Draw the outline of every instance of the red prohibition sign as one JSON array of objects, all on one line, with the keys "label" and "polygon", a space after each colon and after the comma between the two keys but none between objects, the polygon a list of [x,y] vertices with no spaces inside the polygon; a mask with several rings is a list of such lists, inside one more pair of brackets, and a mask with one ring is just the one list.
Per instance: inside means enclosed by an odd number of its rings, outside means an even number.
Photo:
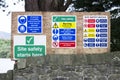
[{"label": "red prohibition sign", "polygon": [[58,42],[53,42],[52,46],[53,44],[53,47],[58,47]]}]

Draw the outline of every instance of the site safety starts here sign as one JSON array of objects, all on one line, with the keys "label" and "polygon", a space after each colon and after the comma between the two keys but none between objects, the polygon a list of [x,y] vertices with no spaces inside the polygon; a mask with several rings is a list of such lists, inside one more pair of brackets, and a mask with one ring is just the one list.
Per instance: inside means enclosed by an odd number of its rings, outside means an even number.
[{"label": "site safety starts here sign", "polygon": [[83,16],[83,47],[86,48],[107,48],[108,46],[108,17],[105,15],[87,15]]},{"label": "site safety starts here sign", "polygon": [[46,55],[46,36],[44,35],[16,35],[13,37],[14,41],[13,49],[14,53],[13,56],[15,59],[22,58],[31,57],[42,56]]},{"label": "site safety starts here sign", "polygon": [[77,32],[76,27],[76,16],[66,15],[65,16],[61,15],[54,15],[56,16],[52,16],[52,31],[51,29],[52,36],[52,48],[75,48],[76,46],[76,30]]}]

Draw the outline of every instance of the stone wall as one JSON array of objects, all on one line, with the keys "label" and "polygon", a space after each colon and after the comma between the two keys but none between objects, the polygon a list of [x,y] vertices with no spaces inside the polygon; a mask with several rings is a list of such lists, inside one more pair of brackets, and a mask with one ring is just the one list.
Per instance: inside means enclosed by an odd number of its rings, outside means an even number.
[{"label": "stone wall", "polygon": [[1,74],[0,75],[0,80],[13,80],[13,70],[8,71],[7,73]]},{"label": "stone wall", "polygon": [[16,69],[12,71],[8,71],[8,73],[6,74],[0,75],[0,80],[120,80],[120,52],[116,52],[112,53],[105,54],[85,55],[73,55],[75,54],[67,55],[59,55],[57,54],[44,56],[42,57],[38,57],[23,59],[19,60]]}]

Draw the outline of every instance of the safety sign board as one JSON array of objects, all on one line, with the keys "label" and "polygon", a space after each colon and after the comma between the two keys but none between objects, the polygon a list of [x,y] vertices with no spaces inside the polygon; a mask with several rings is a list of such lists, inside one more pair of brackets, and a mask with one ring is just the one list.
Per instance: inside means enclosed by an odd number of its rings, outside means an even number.
[{"label": "safety sign board", "polygon": [[39,34],[42,33],[42,16],[38,15],[37,16],[35,15],[36,16],[32,15],[19,15],[18,18],[18,31],[17,29],[18,33],[24,34],[23,33],[35,34],[35,33]]},{"label": "safety sign board", "polygon": [[46,36],[44,35],[15,35],[13,39],[14,42],[12,43],[14,43],[13,48],[13,56],[15,59],[22,58],[31,57],[42,56],[46,55]]},{"label": "safety sign board", "polygon": [[108,46],[108,17],[105,15],[87,15],[83,16],[83,47],[86,48],[107,48]]},{"label": "safety sign board", "polygon": [[51,29],[52,37],[52,48],[75,48],[76,46],[76,16],[72,15],[73,16],[69,15],[56,15],[52,16],[52,31]]}]

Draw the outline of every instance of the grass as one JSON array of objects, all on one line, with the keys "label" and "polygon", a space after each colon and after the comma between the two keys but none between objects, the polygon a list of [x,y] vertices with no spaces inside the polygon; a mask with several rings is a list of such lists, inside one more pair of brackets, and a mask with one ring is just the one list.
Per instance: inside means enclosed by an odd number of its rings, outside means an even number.
[{"label": "grass", "polygon": [[10,58],[10,56],[11,50],[9,49],[11,49],[10,45],[11,47],[11,41],[9,40],[0,39],[0,58]]}]

